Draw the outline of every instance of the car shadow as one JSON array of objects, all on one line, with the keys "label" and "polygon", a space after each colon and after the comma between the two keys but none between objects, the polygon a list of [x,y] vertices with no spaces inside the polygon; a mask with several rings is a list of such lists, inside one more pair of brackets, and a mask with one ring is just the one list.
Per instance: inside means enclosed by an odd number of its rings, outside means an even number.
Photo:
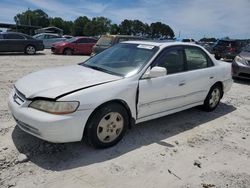
[{"label": "car shadow", "polygon": [[35,52],[37,53],[33,55],[29,55],[22,52],[0,52],[0,56],[34,56],[45,55],[45,53],[41,52]]},{"label": "car shadow", "polygon": [[250,79],[236,78],[232,79],[234,80],[234,82],[239,84],[250,85]]},{"label": "car shadow", "polygon": [[194,108],[160,118],[142,123],[139,124],[130,129],[121,141],[115,146],[105,149],[95,149],[82,142],[59,144],[55,144],[43,141],[24,132],[16,126],[13,131],[12,135],[13,141],[17,149],[20,153],[24,153],[28,155],[31,161],[42,168],[49,170],[60,171],[85,166],[109,160],[120,156],[126,153],[151,144],[159,144],[167,148],[175,147],[173,143],[168,143],[162,140],[164,140],[178,134],[194,128],[208,122],[212,121],[236,110],[234,106],[225,103],[221,103],[215,111],[207,113],[202,111],[197,108]]}]

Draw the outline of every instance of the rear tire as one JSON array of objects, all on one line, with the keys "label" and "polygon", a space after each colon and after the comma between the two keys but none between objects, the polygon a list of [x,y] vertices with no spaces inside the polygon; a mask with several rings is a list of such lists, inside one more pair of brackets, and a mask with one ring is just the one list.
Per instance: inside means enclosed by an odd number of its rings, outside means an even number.
[{"label": "rear tire", "polygon": [[29,55],[33,55],[36,54],[36,50],[34,46],[30,45],[28,45],[27,47],[26,45],[25,52],[25,53]]},{"label": "rear tire", "polygon": [[223,92],[221,86],[219,84],[215,84],[217,85],[212,86],[204,102],[203,107],[204,110],[209,112],[215,110],[219,103],[220,103],[220,99],[222,98],[223,94]]},{"label": "rear tire", "polygon": [[67,48],[63,51],[64,56],[65,55],[72,55],[73,53],[73,51],[71,49]]},{"label": "rear tire", "polygon": [[128,127],[129,123],[129,117],[126,109],[121,105],[117,103],[110,103],[96,110],[90,117],[86,125],[84,132],[84,138],[89,145],[94,147],[97,148],[105,148],[110,147],[118,143],[123,137]]}]

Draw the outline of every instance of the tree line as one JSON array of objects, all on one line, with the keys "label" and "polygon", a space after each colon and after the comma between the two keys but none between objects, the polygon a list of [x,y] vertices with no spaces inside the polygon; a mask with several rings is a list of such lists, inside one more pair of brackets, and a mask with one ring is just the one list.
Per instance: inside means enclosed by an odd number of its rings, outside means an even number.
[{"label": "tree line", "polygon": [[[17,14],[14,18],[15,24],[26,25],[39,26],[43,27],[54,26],[63,29],[65,35],[66,34],[76,36],[98,36],[104,34],[119,34],[140,36],[144,37],[153,38],[174,38],[174,33],[171,27],[166,24],[161,22],[157,22],[149,24],[143,22],[139,20],[131,20],[125,19],[119,24],[112,23],[110,19],[101,16],[99,17],[88,18],[87,16],[81,16],[77,18],[73,21],[67,21],[59,17],[49,17],[47,13],[40,9],[32,10],[28,9],[27,11]],[[21,32],[29,34],[29,30],[24,28]]]}]

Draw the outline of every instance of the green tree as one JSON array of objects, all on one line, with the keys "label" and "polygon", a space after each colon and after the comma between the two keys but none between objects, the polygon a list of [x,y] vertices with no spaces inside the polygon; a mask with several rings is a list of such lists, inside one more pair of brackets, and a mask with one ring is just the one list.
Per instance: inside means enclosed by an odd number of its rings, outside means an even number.
[{"label": "green tree", "polygon": [[131,20],[130,20],[124,19],[126,20],[123,20],[119,26],[120,28],[120,33],[126,35],[131,35],[132,33],[132,26],[133,24]]},{"label": "green tree", "polygon": [[42,10],[40,9],[36,9],[38,10],[28,10],[24,12],[17,14],[14,18],[14,22],[15,20],[16,24],[29,25],[37,26],[46,27],[49,25],[49,18],[47,14]]},{"label": "green tree", "polygon": [[86,35],[87,31],[85,31],[85,27],[90,21],[88,17],[84,16],[82,16],[78,17],[74,22],[73,27],[73,35],[78,36],[82,36]]},{"label": "green tree", "polygon": [[54,26],[59,28],[62,29],[63,29],[64,34],[67,34],[72,35],[73,33],[73,25],[74,25],[72,21],[66,21],[59,17],[53,17],[55,18],[51,18],[50,21],[50,26]]},{"label": "green tree", "polygon": [[88,36],[98,36],[103,34],[107,34],[110,30],[111,26],[111,20],[107,19],[109,18],[101,17],[94,17],[89,23],[88,22],[84,28],[85,34]]},{"label": "green tree", "polygon": [[116,24],[111,24],[110,30],[110,34],[119,34],[120,33],[120,29],[118,25]]},{"label": "green tree", "polygon": [[150,27],[151,33],[151,37],[154,38],[172,38],[174,37],[174,33],[172,29],[167,25],[163,23],[159,22],[154,22],[156,23],[151,23]]}]

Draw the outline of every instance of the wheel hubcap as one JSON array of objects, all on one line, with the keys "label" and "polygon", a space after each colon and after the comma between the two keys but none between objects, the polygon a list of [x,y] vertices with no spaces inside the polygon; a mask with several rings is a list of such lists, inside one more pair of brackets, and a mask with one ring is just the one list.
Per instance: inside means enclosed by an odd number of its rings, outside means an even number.
[{"label": "wheel hubcap", "polygon": [[122,131],[124,126],[124,122],[123,118],[121,114],[117,112],[110,112],[103,117],[99,123],[97,129],[97,135],[99,140],[105,143],[108,143],[113,141],[120,135]]},{"label": "wheel hubcap", "polygon": [[35,50],[35,48],[31,46],[27,47],[27,53],[30,54],[34,54]]},{"label": "wheel hubcap", "polygon": [[217,88],[216,88],[212,91],[211,96],[209,102],[210,107],[212,107],[212,108],[216,106],[218,103],[220,99],[220,90]]}]

